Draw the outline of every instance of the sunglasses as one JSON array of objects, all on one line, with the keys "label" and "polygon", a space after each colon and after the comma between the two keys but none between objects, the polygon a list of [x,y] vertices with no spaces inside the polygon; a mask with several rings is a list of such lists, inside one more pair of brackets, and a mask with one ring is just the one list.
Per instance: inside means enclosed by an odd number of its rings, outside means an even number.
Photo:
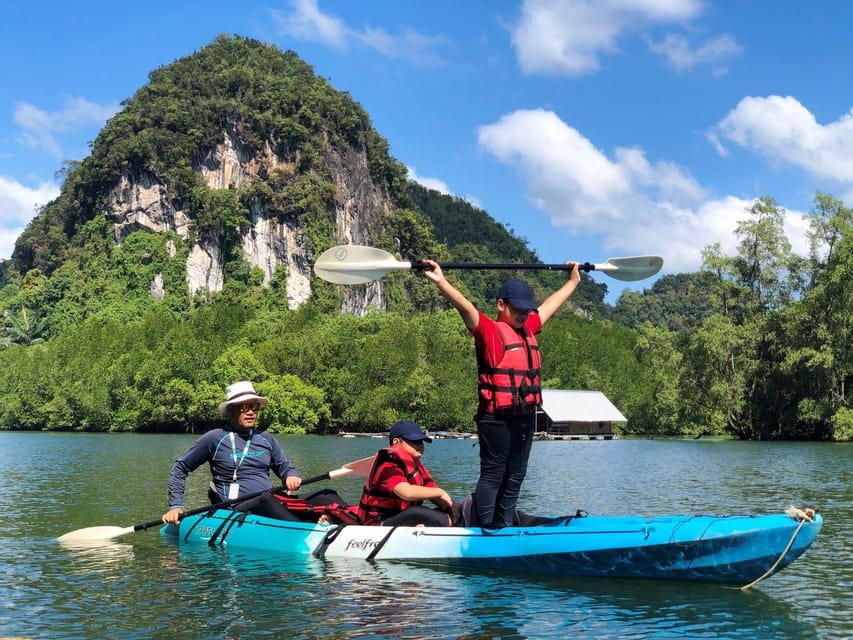
[{"label": "sunglasses", "polygon": [[239,412],[242,414],[251,411],[257,413],[260,408],[260,404],[256,403],[245,403],[240,405],[239,406]]}]

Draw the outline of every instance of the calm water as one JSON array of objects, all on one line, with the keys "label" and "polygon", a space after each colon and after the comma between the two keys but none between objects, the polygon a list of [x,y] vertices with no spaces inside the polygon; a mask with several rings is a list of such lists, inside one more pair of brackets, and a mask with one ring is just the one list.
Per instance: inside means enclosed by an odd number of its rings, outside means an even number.
[{"label": "calm water", "polygon": [[[0,635],[34,638],[310,638],[314,639],[385,638],[837,638],[853,638],[853,574],[849,543],[853,529],[853,445],[679,441],[535,442],[520,507],[536,514],[569,513],[580,507],[591,513],[637,515],[777,512],[791,505],[817,504],[826,518],[816,544],[800,560],[747,593],[726,587],[673,582],[589,579],[444,570],[398,564],[311,560],[205,548],[178,548],[152,530],[131,534],[110,545],[83,550],[63,548],[55,539],[64,532],[92,525],[129,526],[157,518],[165,509],[165,487],[171,463],[195,438],[188,436],[0,433]],[[384,440],[284,436],[283,445],[307,477],[372,454]],[[426,460],[432,473],[459,499],[476,483],[477,452],[470,441],[439,440],[428,446]],[[201,469],[191,476],[187,505],[203,506],[207,471]],[[340,479],[328,484],[353,501],[360,493],[360,480]]]}]

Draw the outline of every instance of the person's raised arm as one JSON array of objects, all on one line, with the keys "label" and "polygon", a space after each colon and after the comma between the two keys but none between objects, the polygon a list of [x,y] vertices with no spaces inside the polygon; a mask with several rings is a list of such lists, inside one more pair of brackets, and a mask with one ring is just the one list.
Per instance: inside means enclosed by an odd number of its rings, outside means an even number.
[{"label": "person's raised arm", "polygon": [[479,312],[475,306],[460,292],[451,284],[447,281],[443,273],[439,264],[433,260],[425,259],[422,262],[430,268],[423,269],[423,273],[426,278],[435,283],[446,300],[457,310],[466,326],[470,330],[475,329],[479,323]]},{"label": "person's raised arm", "polygon": [[543,325],[568,299],[574,292],[580,281],[579,263],[575,262],[566,262],[565,264],[573,266],[568,279],[563,285],[542,302],[538,308],[538,314]]}]

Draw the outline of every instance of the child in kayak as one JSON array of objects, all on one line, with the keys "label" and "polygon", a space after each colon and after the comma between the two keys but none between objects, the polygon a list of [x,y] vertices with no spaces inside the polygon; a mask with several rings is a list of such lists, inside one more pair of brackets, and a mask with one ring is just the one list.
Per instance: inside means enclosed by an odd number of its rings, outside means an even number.
[{"label": "child in kayak", "polygon": [[[454,502],[445,490],[436,484],[421,461],[424,451],[424,444],[433,441],[414,421],[401,420],[393,424],[389,432],[390,446],[379,450],[370,473],[365,483],[358,511],[359,518],[363,524],[380,524],[386,526],[450,526],[453,522]],[[434,502],[436,509],[423,506],[424,500]]]}]

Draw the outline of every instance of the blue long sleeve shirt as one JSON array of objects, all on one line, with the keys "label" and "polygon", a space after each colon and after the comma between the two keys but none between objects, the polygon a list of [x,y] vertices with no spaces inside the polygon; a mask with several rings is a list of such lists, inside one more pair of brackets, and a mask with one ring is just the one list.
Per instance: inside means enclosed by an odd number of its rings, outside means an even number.
[{"label": "blue long sleeve shirt", "polygon": [[[269,475],[271,469],[282,481],[287,477],[300,475],[298,470],[291,462],[277,440],[265,432],[233,430],[229,428],[216,428],[202,435],[173,465],[168,487],[169,508],[182,507],[187,476],[205,462],[209,463],[212,479],[217,491],[223,500],[227,499],[229,486],[233,481],[235,465],[237,469],[237,481],[240,485],[239,498],[269,489],[273,486]],[[232,448],[231,433],[235,434]],[[250,446],[246,450],[247,440]]]}]

